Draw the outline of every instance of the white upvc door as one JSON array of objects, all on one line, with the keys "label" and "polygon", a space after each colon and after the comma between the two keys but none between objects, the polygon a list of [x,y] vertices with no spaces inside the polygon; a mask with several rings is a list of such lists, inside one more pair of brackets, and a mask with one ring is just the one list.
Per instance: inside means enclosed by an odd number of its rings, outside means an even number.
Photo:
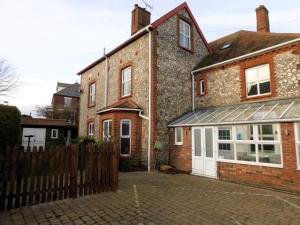
[{"label": "white upvc door", "polygon": [[212,127],[197,127],[192,129],[192,173],[196,175],[208,176],[209,177],[217,177],[216,159],[215,155],[214,136],[214,132]]}]

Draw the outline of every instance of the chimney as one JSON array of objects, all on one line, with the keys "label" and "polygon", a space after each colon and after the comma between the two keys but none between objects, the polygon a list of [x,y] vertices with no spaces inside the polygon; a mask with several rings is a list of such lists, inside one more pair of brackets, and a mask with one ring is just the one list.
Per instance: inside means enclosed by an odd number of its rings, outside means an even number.
[{"label": "chimney", "polygon": [[270,32],[269,19],[268,12],[267,8],[263,5],[261,5],[257,8],[256,9],[257,25],[257,31],[260,32]]},{"label": "chimney", "polygon": [[134,9],[132,12],[131,33],[131,35],[135,34],[137,32],[141,29],[145,27],[150,24],[151,14],[150,12],[149,12],[144,8],[139,7],[138,4],[136,4],[134,5]]}]

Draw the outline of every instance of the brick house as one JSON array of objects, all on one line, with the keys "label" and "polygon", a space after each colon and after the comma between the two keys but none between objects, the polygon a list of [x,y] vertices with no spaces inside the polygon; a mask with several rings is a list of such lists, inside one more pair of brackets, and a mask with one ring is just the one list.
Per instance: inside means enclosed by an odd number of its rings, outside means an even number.
[{"label": "brick house", "polygon": [[[129,159],[135,164],[151,168],[155,154],[153,149],[157,141],[167,144],[169,139],[167,123],[183,113],[192,109],[192,99],[191,90],[192,78],[190,72],[197,64],[202,59],[211,52],[210,48],[205,39],[187,4],[183,3],[155,21],[151,23],[151,13],[136,4],[132,12],[131,37],[126,41],[85,68],[78,73],[81,77],[80,109],[79,136],[92,136],[98,139],[109,139],[119,145],[121,159]],[[162,157],[167,161],[168,153]]]},{"label": "brick house", "polygon": [[268,11],[264,6],[260,6],[256,9],[257,23],[257,32],[242,30],[209,43],[212,52],[203,58],[193,70],[192,101],[192,110],[185,113],[181,116],[169,123],[169,144],[170,164],[181,170],[187,171],[193,174],[272,187],[300,192],[300,52],[300,34],[274,33],[270,32]]},{"label": "brick house", "polygon": [[76,125],[78,124],[79,116],[80,88],[80,84],[76,82],[77,83],[71,84],[58,82],[57,84],[56,91],[53,95],[51,105],[52,115],[52,119],[63,119],[67,120],[70,124]]}]

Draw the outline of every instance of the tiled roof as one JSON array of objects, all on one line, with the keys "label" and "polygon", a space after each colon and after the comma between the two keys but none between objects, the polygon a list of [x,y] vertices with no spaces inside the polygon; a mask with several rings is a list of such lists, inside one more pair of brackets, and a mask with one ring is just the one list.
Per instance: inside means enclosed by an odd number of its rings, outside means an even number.
[{"label": "tiled roof", "polygon": [[143,109],[138,105],[138,104],[133,101],[129,99],[130,100],[125,99],[112,104],[99,110],[98,113],[104,112],[106,111],[123,110],[135,110],[139,111]]},{"label": "tiled roof", "polygon": [[[212,53],[208,55],[197,65],[195,69],[197,69],[212,65],[217,63],[231,59],[250,53],[266,48],[289,41],[300,37],[300,33],[280,33],[258,32],[249,31],[241,30],[237,32],[221,38],[210,43],[209,44],[212,50]],[[222,49],[222,47],[227,44],[230,45],[229,47]]]},{"label": "tiled roof", "polygon": [[32,118],[22,118],[21,121],[21,125],[30,126],[69,126],[66,122],[65,120],[57,119],[50,119]]},{"label": "tiled roof", "polygon": [[69,97],[75,97],[79,98],[80,96],[80,85],[79,83],[75,83],[58,92],[53,95],[57,95]]}]

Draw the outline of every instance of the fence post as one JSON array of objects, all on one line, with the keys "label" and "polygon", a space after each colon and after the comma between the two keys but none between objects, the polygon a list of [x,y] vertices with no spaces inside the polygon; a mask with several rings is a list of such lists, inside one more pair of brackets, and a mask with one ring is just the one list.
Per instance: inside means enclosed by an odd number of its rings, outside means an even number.
[{"label": "fence post", "polygon": [[16,159],[17,151],[16,147],[12,147],[14,148],[11,148],[11,161],[10,168],[9,185],[9,193],[7,207],[8,210],[12,208],[13,206],[14,191],[15,183],[16,165]]}]

